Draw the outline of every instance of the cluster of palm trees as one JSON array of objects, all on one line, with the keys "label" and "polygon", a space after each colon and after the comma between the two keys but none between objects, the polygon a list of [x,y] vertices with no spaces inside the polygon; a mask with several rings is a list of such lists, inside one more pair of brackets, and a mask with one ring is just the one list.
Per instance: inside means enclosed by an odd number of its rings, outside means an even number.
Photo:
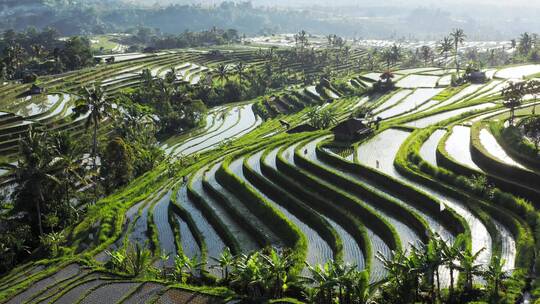
[{"label": "cluster of palm trees", "polygon": [[[226,247],[219,257],[211,257],[213,262],[211,267],[196,256],[191,258],[181,254],[176,255],[170,267],[170,255],[161,255],[161,269],[151,267],[147,267],[151,259],[148,250],[138,245],[107,253],[112,257],[107,265],[110,269],[135,276],[146,274],[170,281],[196,285],[205,283],[208,269],[216,269],[220,274],[216,284],[229,288],[249,300],[276,299],[286,296],[293,296],[301,298],[309,303],[329,304],[378,303],[462,303],[472,301],[487,300],[495,304],[505,297],[504,292],[511,274],[503,268],[506,261],[494,256],[489,266],[483,265],[477,261],[484,248],[474,253],[468,246],[464,235],[459,235],[452,244],[435,233],[426,244],[412,245],[408,251],[398,250],[389,258],[378,256],[387,272],[386,278],[377,282],[371,282],[367,271],[340,261],[329,261],[323,265],[306,265],[302,275],[292,273],[297,270],[290,251],[286,249],[267,248],[249,253],[234,255]],[[485,281],[485,288],[479,289],[474,282]]]},{"label": "cluster of palm trees", "polygon": [[[396,251],[390,259],[381,255],[379,256],[389,274],[380,287],[380,295],[389,303],[415,303],[419,301],[433,303],[439,302],[452,303],[462,303],[481,299],[483,296],[498,300],[510,274],[503,268],[505,261],[497,257],[493,258],[491,264],[486,267],[477,261],[484,248],[474,253],[467,245],[464,236],[460,234],[451,245],[438,235],[434,235],[428,243],[415,246],[411,246],[410,252],[405,252],[401,250]],[[483,294],[475,288],[474,282],[478,278],[483,278],[487,283],[487,293]],[[442,273],[450,275],[447,294],[442,293],[443,285],[441,281]],[[442,299],[444,294],[446,295],[446,299]],[[456,285],[459,280],[460,284]]]},{"label": "cluster of palm trees", "polygon": [[307,112],[306,116],[310,125],[318,129],[325,129],[330,127],[338,123],[337,113],[334,108],[317,109],[317,107],[313,107]]},{"label": "cluster of palm trees", "polygon": [[303,50],[304,49],[309,45],[309,37],[308,33],[304,30],[301,30],[301,31],[294,35],[293,37],[295,41],[295,43],[299,48]]},{"label": "cluster of palm trees", "polygon": [[45,131],[30,129],[26,136],[19,139],[19,158],[17,163],[5,163],[0,165],[1,167],[10,171],[13,177],[14,189],[12,196],[14,204],[13,212],[24,212],[27,221],[33,228],[37,236],[42,236],[47,233],[71,223],[78,211],[74,208],[71,202],[76,190],[88,183],[87,175],[78,158],[81,153],[81,146],[77,145],[67,133],[49,133]]},{"label": "cluster of palm trees", "polygon": [[[537,97],[540,93],[540,81],[533,79],[532,80],[522,81],[516,82],[510,81],[503,89],[501,93],[505,107],[509,108],[511,113],[510,120],[510,124],[513,125],[515,117],[515,109],[520,106],[523,102],[524,97],[527,95],[533,95],[535,103]],[[533,114],[535,113],[536,105],[533,108]]]},{"label": "cluster of palm trees", "polygon": [[526,32],[522,34],[521,34],[517,43],[514,39],[512,42],[512,46],[517,49],[520,55],[528,55],[533,49],[538,47],[540,42],[538,34],[531,34],[527,32]]},{"label": "cluster of palm trees", "polygon": [[390,69],[390,67],[400,61],[402,57],[402,50],[400,46],[396,44],[394,44],[388,48],[384,49],[380,55],[382,61],[386,62],[387,69]]}]

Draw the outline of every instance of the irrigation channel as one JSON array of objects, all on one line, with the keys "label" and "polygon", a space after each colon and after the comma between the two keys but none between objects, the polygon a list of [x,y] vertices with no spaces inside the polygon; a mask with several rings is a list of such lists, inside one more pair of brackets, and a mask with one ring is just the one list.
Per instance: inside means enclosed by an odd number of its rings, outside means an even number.
[{"label": "irrigation channel", "polygon": [[[101,265],[111,259],[107,252],[116,250],[127,244],[138,243],[152,250],[154,267],[173,267],[175,255],[181,254],[205,264],[205,273],[215,279],[222,275],[216,260],[227,246],[233,254],[246,254],[270,246],[281,249],[304,243],[303,261],[313,266],[336,260],[370,271],[370,282],[378,282],[388,275],[380,258],[391,259],[394,251],[401,249],[407,252],[427,242],[433,233],[451,244],[460,232],[467,232],[473,252],[482,250],[476,262],[488,266],[496,254],[505,260],[504,270],[514,270],[519,256],[519,235],[512,223],[528,231],[525,220],[514,214],[507,213],[508,222],[492,214],[507,212],[500,206],[492,206],[479,198],[468,200],[473,194],[452,195],[440,189],[460,190],[442,181],[439,188],[413,176],[427,173],[415,169],[408,173],[398,162],[409,142],[424,131],[431,131],[416,151],[420,159],[433,168],[440,168],[468,176],[484,175],[502,185],[519,185],[521,176],[502,177],[479,159],[475,146],[493,163],[506,165],[526,174],[536,174],[535,170],[511,156],[486,122],[506,119],[507,112],[497,97],[504,83],[515,76],[539,73],[538,65],[491,70],[495,78],[484,84],[471,84],[450,90],[441,87],[441,81],[448,78],[450,71],[434,68],[396,71],[397,89],[381,96],[344,96],[337,88],[309,86],[288,88],[285,93],[300,99],[297,104],[316,106],[320,114],[327,109],[334,111],[339,121],[347,120],[353,110],[361,106],[371,107],[373,116],[382,118],[381,127],[365,138],[351,143],[338,142],[329,129],[288,135],[287,123],[293,127],[308,123],[308,109],[278,113],[278,119],[263,119],[257,115],[255,101],[223,105],[210,109],[200,127],[165,139],[160,146],[169,158],[195,159],[178,174],[169,175],[164,165],[150,175],[152,180],[137,181],[133,189],[149,189],[143,196],[137,191],[120,196],[114,231],[103,240],[100,225],[108,219],[93,215],[73,230],[73,252],[87,254]],[[13,290],[5,303],[97,303],[105,299],[133,303],[154,299],[164,302],[195,297],[205,304],[211,295],[196,295],[161,283],[129,280],[83,267],[78,260],[65,260],[53,263],[50,269],[38,264],[26,264],[0,282],[0,291]],[[172,71],[188,85],[197,83],[205,74],[212,73],[218,61],[200,52],[181,52],[158,55],[135,54],[123,56],[114,68],[65,76],[64,81],[100,83],[112,94],[124,87],[131,87],[141,82],[141,71],[148,68],[153,77],[164,77]],[[16,98],[25,87],[17,85],[0,90],[15,101],[9,106],[0,107],[0,150],[15,156],[17,137],[33,124],[68,130],[77,134],[82,131],[83,120],[70,120],[75,97],[68,88],[32,97]],[[379,78],[375,73],[352,76],[346,83],[360,87],[368,87]],[[293,101],[280,95],[278,103],[266,105],[269,110],[292,108]],[[450,270],[440,267],[441,286],[449,286]],[[301,275],[310,275],[305,266]],[[530,182],[518,189],[531,188]],[[163,262],[158,256],[168,256]]]}]

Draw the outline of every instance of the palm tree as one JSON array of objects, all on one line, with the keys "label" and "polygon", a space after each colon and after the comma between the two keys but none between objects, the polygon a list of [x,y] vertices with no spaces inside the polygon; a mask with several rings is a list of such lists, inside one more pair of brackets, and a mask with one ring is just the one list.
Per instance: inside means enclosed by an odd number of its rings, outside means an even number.
[{"label": "palm tree", "polygon": [[153,84],[154,77],[152,75],[151,71],[148,69],[144,69],[143,71],[142,69],[141,76],[142,82],[146,89],[151,89]]},{"label": "palm tree", "polygon": [[332,46],[334,42],[334,40],[336,36],[335,34],[330,34],[326,36],[327,41],[329,46]]},{"label": "palm tree", "polygon": [[227,65],[223,64],[219,64],[216,70],[217,74],[217,78],[223,83],[223,82],[228,80],[228,75],[229,71]]},{"label": "palm tree", "polygon": [[238,75],[240,84],[242,83],[243,76],[245,75],[245,70],[246,72],[247,67],[243,62],[239,62],[234,68],[237,75]]},{"label": "palm tree", "polygon": [[82,154],[81,149],[81,145],[76,144],[71,136],[68,132],[62,132],[60,133],[54,134],[50,137],[52,142],[51,146],[54,151],[60,158],[60,169],[58,173],[62,182],[64,198],[65,204],[71,207],[78,217],[78,211],[70,205],[71,192],[74,188],[86,185],[87,181],[84,175],[81,171],[80,156]]},{"label": "palm tree", "polygon": [[439,43],[438,48],[439,54],[443,55],[444,56],[445,68],[448,62],[448,55],[451,50],[452,52],[453,47],[452,38],[447,36],[446,35]]},{"label": "palm tree", "polygon": [[308,39],[308,35],[306,31],[305,30],[301,30],[300,32],[294,35],[295,43],[300,46],[301,49],[303,50],[309,43]]},{"label": "palm tree", "polygon": [[328,108],[321,111],[319,111],[319,123],[318,121],[319,128],[325,129],[330,127],[338,123],[338,116],[336,110],[333,108]]},{"label": "palm tree", "polygon": [[97,164],[98,142],[98,131],[100,123],[105,119],[114,117],[115,109],[111,100],[107,96],[105,92],[99,84],[94,84],[92,88],[85,87],[81,90],[80,95],[81,98],[76,101],[75,106],[73,110],[75,118],[85,115],[86,116],[85,127],[87,131],[91,125],[93,126],[92,143],[92,152],[93,170],[95,175],[94,188],[95,198],[97,201],[97,191],[98,183]]},{"label": "palm tree", "polygon": [[513,125],[515,116],[515,108],[521,105],[523,97],[526,92],[525,82],[514,82],[510,81],[506,87],[502,90],[501,94],[504,100],[503,102],[504,106],[510,109],[511,115],[510,120],[510,124]]},{"label": "palm tree", "polygon": [[393,59],[393,55],[391,50],[389,49],[385,49],[381,54],[381,61],[382,59],[385,63],[386,61],[387,69],[390,69]]},{"label": "palm tree", "polygon": [[165,82],[169,83],[173,83],[177,80],[176,71],[174,67],[171,67],[169,71],[165,74]]},{"label": "palm tree", "polygon": [[528,33],[526,32],[520,35],[519,41],[518,48],[521,54],[523,55],[527,55],[530,51],[532,48],[534,42],[532,36]]},{"label": "palm tree", "polygon": [[37,227],[40,235],[43,235],[42,213],[43,205],[46,201],[47,194],[51,192],[51,186],[61,185],[61,181],[54,175],[59,171],[60,165],[59,159],[50,151],[50,145],[48,134],[43,132],[37,132],[32,129],[30,129],[26,136],[19,140],[19,159],[17,165],[5,163],[0,165],[0,167],[14,172],[16,185],[13,195],[17,203],[15,207],[27,212],[35,220],[31,220],[32,225],[37,219]]},{"label": "palm tree", "polygon": [[459,45],[464,43],[466,36],[463,30],[458,28],[459,29],[455,29],[451,32],[450,36],[454,45],[454,51],[456,67],[456,71],[459,76],[459,71],[460,67],[459,62],[458,49]]},{"label": "palm tree", "polygon": [[393,64],[394,62],[394,64],[400,61],[402,57],[402,51],[401,46],[398,45],[394,43],[390,48],[391,58]]},{"label": "palm tree", "polygon": [[429,61],[432,60],[433,56],[433,52],[431,48],[428,46],[425,45],[421,47],[420,51],[422,58],[424,61],[424,66],[427,66]]},{"label": "palm tree", "polygon": [[489,49],[488,52],[489,57],[488,59],[490,66],[495,66],[496,64],[496,50],[494,49]]}]

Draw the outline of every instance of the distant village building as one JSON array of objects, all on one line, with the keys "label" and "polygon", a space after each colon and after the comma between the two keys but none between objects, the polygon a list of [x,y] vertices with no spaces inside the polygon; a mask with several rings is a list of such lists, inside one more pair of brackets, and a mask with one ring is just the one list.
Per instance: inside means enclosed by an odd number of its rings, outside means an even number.
[{"label": "distant village building", "polygon": [[302,124],[292,128],[287,131],[288,134],[293,134],[307,132],[312,132],[318,130],[318,129],[309,124]]},{"label": "distant village building", "polygon": [[470,73],[468,77],[471,82],[474,83],[483,83],[487,81],[487,77],[485,72],[479,71],[474,71]]},{"label": "distant village building", "polygon": [[44,90],[43,88],[36,85],[37,84],[32,84],[32,85],[29,90],[29,94],[34,95],[41,94],[45,91]]},{"label": "distant village building", "polygon": [[335,140],[339,141],[350,142],[359,140],[368,136],[373,133],[373,129],[366,124],[363,120],[354,118],[350,118],[350,119],[343,121],[331,129],[334,134]]}]

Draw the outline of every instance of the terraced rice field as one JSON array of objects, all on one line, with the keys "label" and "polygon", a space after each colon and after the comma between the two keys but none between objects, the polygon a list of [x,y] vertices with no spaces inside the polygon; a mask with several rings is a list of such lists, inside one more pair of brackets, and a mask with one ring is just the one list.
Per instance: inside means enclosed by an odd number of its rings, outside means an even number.
[{"label": "terraced rice field", "polygon": [[442,91],[442,89],[429,89],[422,88],[414,90],[415,91],[390,108],[379,113],[376,115],[384,119],[392,118],[398,116],[414,111],[434,97]]},{"label": "terraced rice field", "polygon": [[[296,248],[301,240],[306,241],[301,261],[314,265],[337,259],[369,271],[371,283],[384,279],[387,273],[377,255],[391,258],[394,250],[406,250],[423,243],[435,232],[450,243],[461,233],[465,234],[473,252],[481,251],[477,262],[487,267],[494,256],[502,256],[507,270],[516,269],[522,235],[517,232],[531,229],[519,215],[442,180],[430,183],[437,178],[402,160],[411,160],[410,153],[433,168],[444,168],[459,175],[458,165],[480,174],[486,174],[473,155],[471,126],[479,116],[490,119],[492,110],[504,112],[498,100],[483,101],[482,95],[492,91],[501,84],[495,81],[485,85],[470,85],[444,101],[431,100],[443,90],[435,85],[444,73],[434,68],[397,71],[404,76],[397,84],[404,88],[376,100],[374,113],[383,119],[380,128],[366,138],[346,145],[336,141],[329,130],[289,134],[275,118],[264,121],[253,112],[253,101],[222,106],[211,110],[201,128],[168,138],[160,146],[170,156],[198,156],[197,160],[175,176],[163,177],[164,169],[148,187],[151,191],[141,200],[126,200],[117,219],[121,231],[116,231],[94,252],[96,243],[81,252],[91,252],[99,264],[105,261],[102,251],[121,246],[123,241],[152,245],[154,256],[164,253],[172,256],[180,252],[207,264],[206,269],[211,276],[218,277],[222,274],[214,268],[217,258],[226,246],[235,254],[251,252],[269,245],[279,248]],[[190,293],[164,284],[123,279],[84,267],[80,263],[62,264],[54,262],[55,271],[49,274],[43,268],[28,276],[31,282],[10,293],[6,303],[19,303],[30,300],[48,300],[52,303],[98,303],[104,299],[138,304],[150,298],[161,304],[188,299]],[[14,145],[8,137],[27,124],[62,122],[73,128],[80,128],[80,122],[68,120],[69,106],[75,97],[65,92],[41,96],[42,103],[38,105],[29,98],[0,117],[0,135],[8,152]],[[141,66],[150,66],[155,75],[161,77],[171,65],[187,82],[194,83],[210,70],[199,67],[212,65],[204,60],[193,63],[205,55],[192,53],[153,56],[165,63],[154,65],[147,58],[137,59],[140,54],[126,55],[129,63],[117,69],[118,74],[105,76],[78,75],[96,80],[101,77],[111,90],[116,86],[131,82]],[[512,159],[489,131],[484,127],[480,132],[479,142],[497,160],[523,170],[533,171]],[[324,105],[336,110],[342,120],[349,116],[351,109],[371,102],[366,97],[342,98],[335,93],[336,101]],[[537,66],[499,70],[495,77],[510,78],[521,73],[535,73]],[[305,122],[305,111],[279,117],[296,125]],[[21,282],[13,272],[3,279],[0,291]],[[441,284],[449,285],[448,269],[441,269]],[[212,296],[197,295],[202,303],[212,303]],[[414,152],[410,142],[422,137]],[[319,97],[313,85],[304,90]],[[155,263],[157,267],[173,265],[171,257],[165,264]],[[100,218],[89,218],[82,221],[98,222]],[[448,161],[458,164],[451,168]],[[47,291],[54,286],[55,292]]]}]

